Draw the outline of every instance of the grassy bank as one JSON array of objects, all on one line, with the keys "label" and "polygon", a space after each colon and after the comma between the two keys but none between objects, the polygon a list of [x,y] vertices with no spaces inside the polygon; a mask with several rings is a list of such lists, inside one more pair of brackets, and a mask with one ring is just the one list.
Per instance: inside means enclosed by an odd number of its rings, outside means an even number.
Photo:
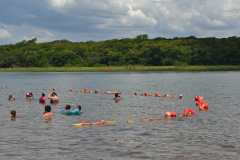
[{"label": "grassy bank", "polygon": [[35,67],[25,68],[0,68],[0,72],[90,72],[99,71],[103,72],[114,71],[240,71],[240,65],[218,65],[216,66],[132,66],[106,67],[59,67],[39,68]]}]

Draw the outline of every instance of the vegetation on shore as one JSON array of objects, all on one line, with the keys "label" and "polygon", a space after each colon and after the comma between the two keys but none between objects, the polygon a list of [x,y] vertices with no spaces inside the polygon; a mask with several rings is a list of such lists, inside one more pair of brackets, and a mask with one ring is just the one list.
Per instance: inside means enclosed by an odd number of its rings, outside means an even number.
[{"label": "vegetation on shore", "polygon": [[99,71],[103,72],[116,71],[240,71],[240,65],[220,65],[216,66],[122,66],[102,67],[58,67],[40,68],[36,67],[22,68],[0,68],[0,72],[5,72],[3,71],[10,72],[94,72]]},{"label": "vegetation on shore", "polygon": [[124,70],[239,70],[240,60],[240,37],[218,38],[211,37],[209,38],[197,38],[193,36],[187,37],[168,39],[160,37],[152,39],[148,39],[148,35],[140,35],[135,38],[116,39],[97,42],[92,41],[82,42],[71,42],[67,40],[57,40],[52,42],[40,43],[36,43],[37,38],[28,41],[24,41],[14,44],[0,46],[0,68],[7,68],[2,70],[10,70],[59,71],[99,71],[112,70],[117,71]]}]

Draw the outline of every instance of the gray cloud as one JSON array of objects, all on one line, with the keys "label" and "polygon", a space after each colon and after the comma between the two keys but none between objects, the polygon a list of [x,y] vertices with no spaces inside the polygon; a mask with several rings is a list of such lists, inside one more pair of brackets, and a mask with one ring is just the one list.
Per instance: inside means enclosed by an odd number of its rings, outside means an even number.
[{"label": "gray cloud", "polygon": [[168,37],[166,38],[192,36],[203,37],[218,37],[239,36],[240,4],[237,0],[147,0],[80,0],[15,0],[0,0],[0,44],[16,43],[25,39],[30,39],[37,36],[39,42],[51,41],[57,39],[67,39],[73,41],[103,40],[115,38],[132,38],[140,34],[148,34],[150,38],[161,37]]}]

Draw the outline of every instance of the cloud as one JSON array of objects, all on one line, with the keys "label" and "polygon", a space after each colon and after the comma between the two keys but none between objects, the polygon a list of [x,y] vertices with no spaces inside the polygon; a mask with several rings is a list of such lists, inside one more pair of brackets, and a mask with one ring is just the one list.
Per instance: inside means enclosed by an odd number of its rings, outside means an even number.
[{"label": "cloud", "polygon": [[56,0],[33,0],[35,1],[25,0],[18,1],[0,0],[0,24],[4,24],[7,28],[0,26],[1,40],[0,44],[5,43],[20,41],[24,38],[37,37],[39,41],[55,39],[67,39],[72,41],[103,40],[115,38],[127,38],[135,37],[140,34],[148,34],[151,39],[159,36],[167,38],[189,36],[193,35],[197,37],[203,37],[214,36],[219,37],[234,36],[239,36],[240,32],[240,5],[239,0],[136,0]]},{"label": "cloud", "polygon": [[3,24],[0,23],[0,39],[6,39],[11,38],[11,32],[10,34],[8,30],[7,32],[7,26]]}]

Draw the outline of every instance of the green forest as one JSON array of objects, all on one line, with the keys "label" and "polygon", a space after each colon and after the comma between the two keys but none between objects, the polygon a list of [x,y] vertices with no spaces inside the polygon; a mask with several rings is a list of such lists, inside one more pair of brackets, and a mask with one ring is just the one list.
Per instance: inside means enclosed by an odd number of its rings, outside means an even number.
[{"label": "green forest", "polygon": [[146,35],[139,35],[135,38],[114,39],[96,42],[92,41],[82,42],[73,42],[66,40],[59,40],[43,43],[36,43],[37,38],[32,39],[27,41],[23,41],[15,44],[3,45],[0,46],[0,67],[3,68],[32,67],[94,67],[117,66],[135,65],[150,66],[176,66],[199,65],[240,65],[240,37],[217,38],[213,37],[205,38],[197,38],[193,36],[187,37],[177,37],[169,39],[161,37],[150,39]]}]

